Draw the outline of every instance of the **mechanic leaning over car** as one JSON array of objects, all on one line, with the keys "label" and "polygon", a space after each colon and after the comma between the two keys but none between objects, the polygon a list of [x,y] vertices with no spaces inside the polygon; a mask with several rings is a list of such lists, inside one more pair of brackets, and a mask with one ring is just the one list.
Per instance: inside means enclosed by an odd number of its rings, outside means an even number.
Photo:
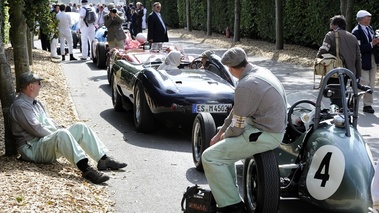
[{"label": "mechanic leaning over car", "polygon": [[18,80],[20,91],[19,95],[12,104],[10,108],[11,129],[16,141],[17,150],[20,155],[22,160],[38,163],[51,163],[63,155],[71,164],[82,171],[82,176],[95,184],[99,184],[109,180],[108,176],[92,168],[88,163],[88,159],[87,154],[96,161],[98,170],[105,170],[110,169],[115,170],[126,167],[127,163],[121,163],[114,160],[106,155],[107,148],[92,130],[83,123],[75,123],[67,129],[57,125],[49,116],[41,102],[36,99],[42,86],[42,78],[37,75],[30,72],[26,72],[21,74]]},{"label": "mechanic leaning over car", "polygon": [[69,53],[69,59],[70,61],[74,60],[78,60],[73,56],[73,40],[71,30],[72,23],[71,22],[71,17],[65,12],[66,6],[63,4],[59,5],[60,11],[56,16],[56,17],[59,21],[58,26],[59,31],[60,47],[60,53],[62,57],[62,61],[66,60],[65,59],[65,40],[67,41]]},{"label": "mechanic leaning over car", "polygon": [[235,162],[252,156],[255,154],[275,149],[282,141],[287,123],[287,115],[286,110],[287,102],[284,88],[278,79],[268,69],[248,63],[246,54],[244,50],[238,47],[234,47],[226,51],[221,58],[221,62],[228,67],[232,75],[240,80],[235,90],[234,104],[233,108],[220,129],[210,142],[210,147],[203,152],[202,157],[202,162],[205,175],[218,206],[217,212],[238,213],[246,212],[245,206],[240,197],[236,181]]},{"label": "mechanic leaning over car", "polygon": [[125,33],[122,26],[125,20],[122,16],[118,15],[118,11],[113,3],[108,4],[109,13],[104,15],[103,20],[104,18],[104,25],[107,27],[108,31],[107,38],[108,44],[110,49],[115,48],[124,49],[124,44],[126,37]]}]

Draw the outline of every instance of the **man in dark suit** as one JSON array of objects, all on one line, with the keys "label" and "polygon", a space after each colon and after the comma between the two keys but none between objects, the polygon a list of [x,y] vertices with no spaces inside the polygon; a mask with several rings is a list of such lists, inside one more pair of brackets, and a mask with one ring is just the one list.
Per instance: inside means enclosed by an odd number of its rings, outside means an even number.
[{"label": "man in dark suit", "polygon": [[150,13],[147,20],[148,28],[148,32],[147,39],[150,43],[159,42],[168,42],[167,28],[166,27],[160,13],[161,8],[161,4],[159,2],[155,2],[153,5],[153,12]]},{"label": "man in dark suit", "polygon": [[[365,85],[369,85],[373,90],[375,86],[377,67],[377,65],[379,62],[379,57],[378,48],[379,38],[376,38],[374,29],[370,25],[371,18],[371,14],[365,10],[361,10],[357,12],[357,17],[358,25],[353,29],[352,33],[357,37],[358,43],[360,47],[362,62],[361,83]],[[373,104],[373,95],[368,93],[364,95],[363,100],[364,107],[363,108],[363,112],[371,113],[375,112],[371,105]]]}]

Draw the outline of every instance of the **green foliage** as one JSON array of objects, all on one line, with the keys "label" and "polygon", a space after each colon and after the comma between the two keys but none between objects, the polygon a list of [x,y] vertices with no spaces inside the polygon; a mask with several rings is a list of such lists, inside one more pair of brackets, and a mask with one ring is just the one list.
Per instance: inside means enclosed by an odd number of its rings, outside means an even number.
[{"label": "green foliage", "polygon": [[[332,16],[340,14],[340,1],[334,0],[315,1],[303,0],[284,0],[284,7],[283,22],[285,43],[291,43],[311,47],[318,48],[329,28],[329,21]],[[241,17],[240,30],[241,36],[275,42],[275,31],[275,0],[268,0],[264,1],[258,0],[241,0]],[[212,22],[212,32],[223,33],[227,25],[233,33],[234,25],[234,0],[219,2],[221,1],[212,0],[211,12]],[[206,31],[207,13],[207,0],[191,0],[191,16],[193,29]],[[375,28],[379,28],[379,1],[375,0],[355,0],[353,7],[353,21],[352,25],[356,26],[355,16],[357,11],[361,9],[368,10],[372,15],[372,20],[371,25]],[[177,9],[175,12],[179,27],[186,27],[186,0],[177,0]]]},{"label": "green foliage", "polygon": [[161,12],[162,16],[165,21],[166,25],[171,26],[169,27],[177,28],[179,27],[178,12],[177,4],[175,3],[171,0],[161,0],[160,2],[162,6],[162,8]]},{"label": "green foliage", "polygon": [[50,39],[54,37],[58,39],[58,21],[55,17],[55,13],[51,13],[50,1],[48,0],[25,0],[25,7],[24,12],[27,24],[30,30],[35,31],[36,33],[37,23],[39,26],[39,30],[44,33],[48,35]]}]

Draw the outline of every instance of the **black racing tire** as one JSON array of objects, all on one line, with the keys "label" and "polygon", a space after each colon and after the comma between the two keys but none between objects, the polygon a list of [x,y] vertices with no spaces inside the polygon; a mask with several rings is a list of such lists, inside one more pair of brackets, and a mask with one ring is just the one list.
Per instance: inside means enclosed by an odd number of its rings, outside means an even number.
[{"label": "black racing tire", "polygon": [[191,140],[192,144],[192,151],[193,161],[195,165],[195,168],[199,171],[205,171],[203,170],[202,159],[202,154],[210,145],[210,141],[212,138],[216,133],[216,126],[213,118],[211,114],[209,113],[199,113],[195,118],[192,129],[192,136]]},{"label": "black racing tire", "polygon": [[90,51],[91,52],[91,56],[93,63],[97,63],[96,53],[95,55],[94,50],[95,49],[94,46],[93,42],[94,44],[94,42],[93,40]]},{"label": "black racing tire", "polygon": [[111,80],[112,82],[111,76],[112,78],[112,74],[110,66],[107,66],[107,79],[109,84],[112,85]]},{"label": "black racing tire", "polygon": [[110,57],[111,57],[108,53],[107,51],[107,60],[106,64],[107,68],[106,67],[107,71],[107,76],[109,84],[111,83],[111,78],[110,80],[112,73],[112,69],[110,63],[110,59],[111,61]]},{"label": "black racing tire", "polygon": [[105,43],[101,42],[99,42],[96,47],[96,59],[97,59],[96,61],[97,67],[101,69],[106,68],[106,47]]},{"label": "black racing tire", "polygon": [[71,34],[72,34],[73,48],[76,49],[78,44],[78,37],[76,33],[72,31]]},{"label": "black racing tire", "polygon": [[274,151],[271,150],[266,152],[257,154],[252,157],[245,160],[244,165],[243,177],[244,189],[244,199],[247,210],[251,213],[276,213],[278,212],[280,196],[280,181],[278,165]]},{"label": "black racing tire", "polygon": [[82,54],[82,41],[80,40],[79,39],[80,51]]},{"label": "black racing tire", "polygon": [[111,93],[113,107],[115,110],[116,111],[120,112],[124,111],[124,109],[122,103],[122,97],[119,93],[117,89],[117,82],[116,84],[115,79],[116,77],[112,75],[112,79],[111,77],[112,83],[111,82],[112,90],[112,95]]},{"label": "black racing tire", "polygon": [[137,83],[134,90],[134,98],[133,111],[134,123],[137,131],[143,133],[147,133],[152,131],[154,127],[154,118],[152,113],[149,107],[146,99],[144,90],[142,85],[139,81]]}]

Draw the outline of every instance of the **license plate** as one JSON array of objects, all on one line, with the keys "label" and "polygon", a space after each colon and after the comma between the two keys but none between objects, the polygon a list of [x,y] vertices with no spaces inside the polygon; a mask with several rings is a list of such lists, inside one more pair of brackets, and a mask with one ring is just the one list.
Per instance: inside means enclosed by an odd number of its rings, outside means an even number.
[{"label": "license plate", "polygon": [[192,112],[195,113],[205,112],[214,113],[226,113],[232,108],[232,104],[193,104],[192,107]]}]

